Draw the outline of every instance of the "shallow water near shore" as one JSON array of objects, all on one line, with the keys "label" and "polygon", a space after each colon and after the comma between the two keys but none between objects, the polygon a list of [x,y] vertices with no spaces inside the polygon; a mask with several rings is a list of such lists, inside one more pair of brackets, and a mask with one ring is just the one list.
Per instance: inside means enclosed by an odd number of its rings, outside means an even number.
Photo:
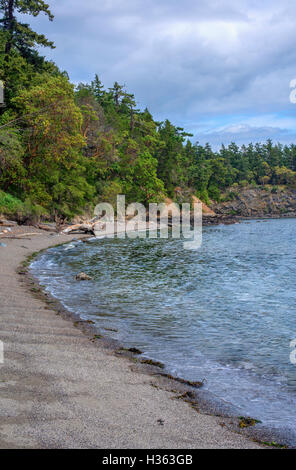
[{"label": "shallow water near shore", "polygon": [[[204,388],[225,402],[235,406],[239,414],[261,420],[264,425],[291,431],[292,439],[296,444],[296,366],[290,363],[290,341],[296,338],[295,286],[296,282],[296,219],[246,221],[239,224],[203,228],[203,246],[197,251],[184,250],[182,240],[129,239],[123,240],[94,240],[88,243],[76,242],[48,250],[31,265],[33,273],[53,296],[59,299],[69,310],[95,322],[102,332],[119,340],[126,345],[140,348],[147,356],[163,362],[170,373],[192,380],[206,379]],[[75,275],[82,270],[93,277],[93,281],[75,282]]]}]

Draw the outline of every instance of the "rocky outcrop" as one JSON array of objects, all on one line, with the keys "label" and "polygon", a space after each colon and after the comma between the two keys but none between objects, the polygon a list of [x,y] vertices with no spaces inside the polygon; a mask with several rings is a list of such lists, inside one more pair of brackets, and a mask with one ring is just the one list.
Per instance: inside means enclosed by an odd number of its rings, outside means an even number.
[{"label": "rocky outcrop", "polygon": [[254,218],[259,217],[296,217],[296,190],[294,189],[270,187],[264,187],[260,188],[235,188],[235,190],[230,190],[225,196],[225,202],[213,203],[211,207],[217,215],[228,216],[250,217]]},{"label": "rocky outcrop", "polygon": [[[231,224],[237,222],[238,219],[235,216],[227,214],[216,214],[213,209],[208,206],[194,195],[190,195],[192,203],[198,203],[202,204],[202,222],[203,226],[215,225],[222,224]],[[175,195],[184,197],[184,193],[181,194],[181,188],[175,188]],[[166,206],[173,204],[173,200],[166,197],[165,202]],[[196,222],[194,219],[194,213],[192,210],[191,215],[191,221],[192,227]],[[172,217],[174,210],[169,215],[169,223],[172,223]],[[178,189],[178,194],[176,193]]]}]

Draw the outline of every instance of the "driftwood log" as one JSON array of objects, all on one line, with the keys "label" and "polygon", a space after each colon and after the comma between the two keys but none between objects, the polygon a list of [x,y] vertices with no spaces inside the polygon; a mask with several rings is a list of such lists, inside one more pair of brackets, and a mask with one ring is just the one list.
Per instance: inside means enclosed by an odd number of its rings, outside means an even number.
[{"label": "driftwood log", "polygon": [[96,216],[90,220],[89,221],[78,224],[71,225],[65,228],[60,232],[64,234],[69,234],[74,232],[78,232],[89,233],[93,235],[95,235],[95,225],[99,229],[103,230],[105,227],[105,222],[101,221],[100,217]]},{"label": "driftwood log", "polygon": [[94,228],[96,224],[96,222],[94,223],[89,223],[75,224],[68,227],[62,230],[62,233],[67,234],[69,234],[75,232],[81,232],[94,234]]},{"label": "driftwood log", "polygon": [[18,236],[2,236],[1,238],[0,236],[0,240],[4,239],[8,239],[13,240],[11,239],[18,240],[31,240],[31,238],[24,237]]},{"label": "driftwood log", "polygon": [[13,221],[6,220],[4,219],[0,219],[0,226],[10,227],[14,227],[18,225],[17,222]]},{"label": "driftwood log", "polygon": [[[5,238],[6,239],[27,239],[29,240],[28,236],[34,236],[43,235],[40,233],[35,233],[37,232],[31,233],[23,233],[19,235],[15,235],[11,232],[3,231],[5,232],[0,232],[0,240]],[[10,236],[9,233],[12,233]]]},{"label": "driftwood log", "polygon": [[58,230],[55,227],[44,224],[37,224],[36,227],[37,228],[41,230],[47,231],[50,232],[55,232]]}]

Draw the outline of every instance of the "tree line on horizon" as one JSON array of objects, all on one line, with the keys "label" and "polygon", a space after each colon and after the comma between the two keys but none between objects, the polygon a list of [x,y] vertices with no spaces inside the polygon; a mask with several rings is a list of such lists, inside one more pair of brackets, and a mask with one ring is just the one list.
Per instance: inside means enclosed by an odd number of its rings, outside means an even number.
[{"label": "tree line on horizon", "polygon": [[257,143],[239,147],[234,143],[214,151],[209,144],[203,145],[191,142],[192,135],[168,121],[160,122],[154,120],[148,109],[138,109],[135,97],[116,81],[110,89],[105,89],[97,74],[90,84],[80,83],[76,88],[71,83],[67,73],[61,70],[51,61],[46,60],[39,52],[40,46],[55,47],[44,35],[35,33],[28,24],[21,23],[18,19],[23,14],[37,16],[42,12],[52,21],[53,17],[48,4],[41,0],[0,0],[0,78],[5,84],[5,107],[0,108],[0,211],[16,211],[33,216],[64,220],[90,209],[98,202],[103,201],[114,203],[118,194],[125,194],[128,202],[158,202],[167,197],[175,199],[178,187],[178,198],[195,195],[207,203],[212,199],[218,202],[229,188],[236,186],[296,185],[296,145],[275,144],[270,140],[263,144]]}]

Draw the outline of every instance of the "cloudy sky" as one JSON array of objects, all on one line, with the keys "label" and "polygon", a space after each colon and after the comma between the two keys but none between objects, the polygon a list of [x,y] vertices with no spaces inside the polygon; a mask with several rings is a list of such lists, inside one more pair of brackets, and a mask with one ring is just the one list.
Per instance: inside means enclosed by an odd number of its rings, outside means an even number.
[{"label": "cloudy sky", "polygon": [[126,85],[127,90],[134,93],[140,107],[147,105],[154,117],[160,120],[167,118],[194,134],[194,139],[204,143],[208,141],[216,147],[234,140],[239,144],[254,141],[263,141],[268,138],[285,143],[296,142],[296,105],[290,102],[290,81],[296,77],[296,49],[295,0],[216,0],[83,0],[48,0],[56,19],[51,24],[45,17],[29,20],[35,29],[46,34],[56,45],[56,49],[45,54],[57,63],[59,67],[68,71],[73,82],[90,81],[97,72],[107,89],[115,80]]}]

